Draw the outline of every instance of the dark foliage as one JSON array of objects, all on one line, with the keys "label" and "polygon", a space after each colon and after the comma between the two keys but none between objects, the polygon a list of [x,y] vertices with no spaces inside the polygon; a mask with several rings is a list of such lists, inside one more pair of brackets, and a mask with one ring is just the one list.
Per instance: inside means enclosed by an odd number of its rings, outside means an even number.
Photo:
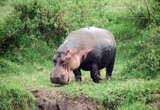
[{"label": "dark foliage", "polygon": [[34,2],[19,4],[14,5],[14,10],[11,15],[7,17],[3,27],[0,28],[1,36],[3,37],[0,37],[0,46],[1,54],[6,52],[6,51],[12,47],[20,48],[22,43],[24,46],[25,44],[28,46],[27,44],[31,45],[33,39],[39,39],[45,41],[46,41],[49,46],[55,46],[59,44],[65,36],[67,32],[68,27],[66,23],[64,22],[63,17],[63,13],[60,8],[55,3],[54,8],[45,8],[45,6],[44,6],[37,1]]}]

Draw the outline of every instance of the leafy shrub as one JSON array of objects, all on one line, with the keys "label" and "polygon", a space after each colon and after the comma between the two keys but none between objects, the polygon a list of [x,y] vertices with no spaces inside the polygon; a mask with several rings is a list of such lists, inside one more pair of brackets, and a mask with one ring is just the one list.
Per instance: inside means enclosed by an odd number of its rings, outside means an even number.
[{"label": "leafy shrub", "polygon": [[12,13],[14,14],[9,15],[4,22],[4,26],[1,26],[0,31],[1,32],[0,37],[0,47],[1,53],[5,53],[9,48],[14,46],[15,49],[15,47],[20,48],[22,43],[24,45],[26,44],[27,46],[33,43],[33,39],[40,39],[46,41],[49,46],[51,46],[58,45],[63,39],[67,31],[67,24],[64,22],[63,17],[63,13],[60,8],[57,4],[53,4],[53,6],[50,6],[48,3],[44,4],[40,2],[42,1],[32,1],[28,2],[18,3],[14,4],[14,10]]},{"label": "leafy shrub", "polygon": [[160,25],[160,13],[159,15],[160,9],[160,0],[153,0],[152,6],[153,10],[152,16],[153,14],[153,20],[156,25]]},{"label": "leafy shrub", "polygon": [[135,17],[135,22],[138,27],[143,28],[147,27],[150,23],[150,19],[146,13],[147,12],[139,11],[141,12],[137,12],[134,17]]},{"label": "leafy shrub", "polygon": [[142,29],[147,27],[150,23],[151,22],[150,15],[148,15],[146,8],[142,7],[139,9],[138,9],[135,7],[129,7],[129,11],[136,26],[137,24],[137,27],[142,28]]},{"label": "leafy shrub", "polygon": [[110,110],[115,110],[119,108],[123,105],[123,106],[125,105],[129,105],[133,104],[138,101],[144,104],[147,101],[145,97],[151,93],[151,92],[147,90],[142,90],[144,91],[140,90],[135,91],[128,89],[129,90],[123,89],[122,90],[112,91],[109,92],[104,101],[104,105]]},{"label": "leafy shrub", "polygon": [[[145,84],[143,79],[143,83],[137,82],[137,80],[136,78],[137,85],[132,86],[125,86],[127,85],[124,81],[125,87],[127,88],[124,88],[121,84],[121,86],[116,88],[116,90],[110,89],[106,94],[104,101],[104,105],[107,109],[108,110],[125,110],[123,109],[131,110],[135,108],[137,108],[141,110],[152,110],[151,107],[152,109],[154,105],[150,105],[151,102],[157,101],[158,103],[159,99],[159,95],[156,94],[159,94],[159,81],[152,80],[151,82],[147,81],[146,80]],[[134,81],[128,80],[131,84],[132,85],[134,84]],[[134,104],[138,104],[136,106]],[[133,105],[135,106],[131,106]],[[139,107],[141,108],[138,108]]]},{"label": "leafy shrub", "polygon": [[6,52],[8,48],[10,48],[14,46],[18,47],[18,41],[20,38],[22,33],[20,29],[22,22],[15,16],[8,16],[10,17],[6,18],[5,23],[4,22],[3,27],[0,28],[0,53],[2,53]]},{"label": "leafy shrub", "polygon": [[158,71],[160,71],[160,56],[153,50],[151,51],[146,51],[138,55],[137,60],[135,60],[135,62],[129,66],[129,70],[130,68],[132,72],[130,73],[134,73],[132,75],[137,77],[148,78],[153,78],[157,76],[158,75]]},{"label": "leafy shrub", "polygon": [[[152,27],[150,34],[147,41],[143,42],[139,42],[141,43],[137,45],[137,50],[139,54],[137,54],[137,55],[134,59],[134,60],[127,63],[128,66],[126,67],[125,71],[128,71],[124,73],[130,77],[139,77],[148,79],[153,78],[155,78],[158,74],[160,71],[160,44],[159,46],[160,42],[160,32],[158,27],[154,28]],[[139,52],[138,50],[139,48]]]},{"label": "leafy shrub", "polygon": [[160,25],[160,13],[159,15],[160,9],[160,4],[159,0],[155,0],[151,1],[144,0],[144,6],[139,9],[134,8],[136,7],[129,8],[130,11],[132,15],[134,21],[137,26],[141,28],[145,28],[149,26],[151,24],[153,24]]},{"label": "leafy shrub", "polygon": [[[47,7],[47,8],[45,7],[37,1],[35,1],[28,4],[21,4],[15,5],[15,10],[18,15],[19,19],[23,22],[24,22],[23,27],[23,32],[29,35],[33,35],[32,34],[36,35],[46,41],[49,42],[49,40],[52,40],[53,42],[54,37],[64,37],[67,31],[67,26],[65,22],[63,20],[63,12],[61,12],[61,10],[59,6],[55,6],[58,4],[53,4],[53,8]],[[47,4],[48,6],[50,5],[48,4]]]}]

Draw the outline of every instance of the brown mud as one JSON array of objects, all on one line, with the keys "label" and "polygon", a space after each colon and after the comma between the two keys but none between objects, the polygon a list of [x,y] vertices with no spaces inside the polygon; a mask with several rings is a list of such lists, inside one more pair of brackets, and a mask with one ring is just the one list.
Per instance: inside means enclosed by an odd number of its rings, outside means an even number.
[{"label": "brown mud", "polygon": [[38,110],[104,110],[104,106],[103,106],[99,104],[98,104],[90,98],[89,98],[85,96],[73,97],[57,91],[41,90],[33,90],[31,91],[34,96],[35,96],[36,100],[36,104],[38,108]]},{"label": "brown mud", "polygon": [[146,104],[149,104],[153,109],[154,110],[160,110],[160,92],[156,92],[158,93],[152,93],[147,99]]},{"label": "brown mud", "polygon": [[[113,110],[118,109],[113,106],[106,104],[100,104],[96,103],[93,99],[84,95],[78,96],[73,96],[66,94],[63,93],[58,91],[44,90],[30,90],[35,98],[36,100],[36,105],[38,110]],[[148,96],[146,100],[146,105],[150,105],[154,110],[159,110],[160,106],[160,94],[159,92],[157,93],[153,93]]]}]

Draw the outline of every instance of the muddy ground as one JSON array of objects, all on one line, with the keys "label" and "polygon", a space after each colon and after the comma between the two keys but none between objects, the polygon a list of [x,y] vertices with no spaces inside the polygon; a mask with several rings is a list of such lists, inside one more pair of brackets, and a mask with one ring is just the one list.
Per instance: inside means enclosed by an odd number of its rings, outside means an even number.
[{"label": "muddy ground", "polygon": [[36,99],[36,103],[39,110],[104,110],[104,107],[102,105],[98,104],[95,102],[90,98],[84,96],[76,97],[69,96],[60,92],[56,91],[42,90],[33,90],[31,91],[33,95],[34,95]]},{"label": "muddy ground", "polygon": [[[38,110],[106,110],[110,109],[111,110],[115,110],[114,105],[113,107],[109,107],[109,105],[100,104],[96,103],[93,99],[83,95],[77,97],[68,95],[58,91],[42,90],[30,90],[35,97],[36,99],[36,103]],[[160,93],[152,93],[154,94],[150,94],[149,98],[146,100],[146,104],[151,106],[154,110],[159,110],[160,106]]]}]

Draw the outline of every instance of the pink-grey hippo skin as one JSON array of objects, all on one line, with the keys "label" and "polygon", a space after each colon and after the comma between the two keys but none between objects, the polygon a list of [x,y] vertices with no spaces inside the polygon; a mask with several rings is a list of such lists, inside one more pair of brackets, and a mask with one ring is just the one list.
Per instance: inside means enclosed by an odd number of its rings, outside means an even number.
[{"label": "pink-grey hippo skin", "polygon": [[97,83],[98,83],[101,78],[100,77],[100,69],[106,68],[106,75],[108,79],[111,79],[115,60],[116,50],[116,44],[113,35],[110,31],[104,29],[93,27],[90,27],[86,28],[82,28],[78,30],[71,32],[66,38],[64,42],[60,46],[55,54],[53,61],[55,65],[55,69],[51,72],[50,77],[51,82],[57,84],[68,84],[71,80],[74,72],[75,79],[78,81],[81,81],[81,69],[83,70],[90,71],[90,75],[93,81]]}]

